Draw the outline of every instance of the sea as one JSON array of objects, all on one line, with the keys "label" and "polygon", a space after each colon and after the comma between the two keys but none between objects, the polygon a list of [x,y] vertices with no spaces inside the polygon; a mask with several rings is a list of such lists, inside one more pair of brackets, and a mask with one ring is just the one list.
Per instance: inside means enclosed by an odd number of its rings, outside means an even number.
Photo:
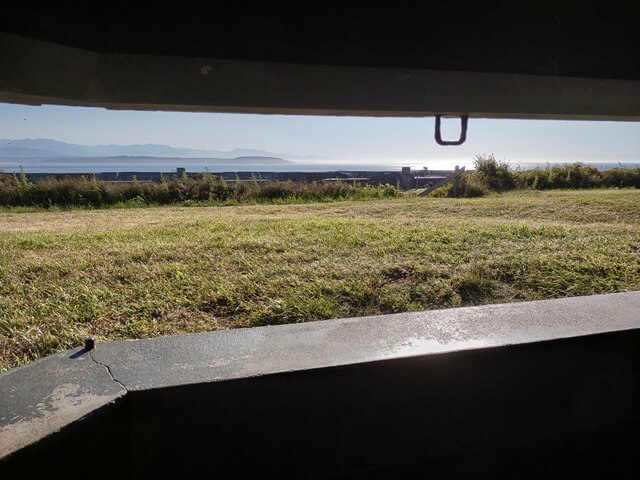
[{"label": "sea", "polygon": [[[304,161],[281,163],[241,163],[230,160],[212,159],[120,157],[114,158],[75,158],[17,159],[0,158],[0,172],[9,173],[23,171],[27,173],[94,173],[117,172],[175,172],[177,168],[181,167],[192,173],[208,171],[213,173],[230,172],[300,172],[377,171],[396,171],[405,166],[419,171],[425,168],[435,170],[452,170],[457,166],[473,169],[473,160],[431,160],[427,159],[409,160],[380,160],[308,162]],[[534,162],[514,162],[509,162],[512,167],[526,170],[570,163],[575,163],[570,161]],[[582,163],[604,170],[619,167],[640,168],[640,160],[636,162],[609,162],[603,161]]]}]

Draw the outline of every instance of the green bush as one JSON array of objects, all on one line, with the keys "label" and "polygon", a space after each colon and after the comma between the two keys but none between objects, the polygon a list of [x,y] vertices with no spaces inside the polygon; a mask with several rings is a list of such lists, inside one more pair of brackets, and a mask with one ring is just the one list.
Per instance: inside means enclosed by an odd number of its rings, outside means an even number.
[{"label": "green bush", "polygon": [[579,163],[570,164],[555,166],[548,165],[544,168],[539,168],[530,170],[518,171],[515,176],[517,187],[541,190],[550,189],[575,189],[594,188],[607,186],[603,180],[608,171],[599,171],[597,168]]},{"label": "green bush", "polygon": [[[474,172],[467,172],[460,175],[458,196],[465,198],[469,198],[480,197],[490,193],[490,189],[481,177]],[[430,195],[434,197],[454,197],[453,186],[453,182],[449,182],[435,190]]]},{"label": "green bush", "polygon": [[345,182],[311,182],[267,181],[227,182],[221,178],[207,173],[188,177],[165,179],[159,182],[115,182],[99,181],[94,178],[69,178],[32,183],[27,180],[25,175],[0,175],[0,206],[11,207],[19,206],[49,208],[54,207],[91,207],[160,205],[177,203],[187,205],[210,203],[222,204],[241,203],[272,203],[330,201],[346,199],[359,200],[396,197],[401,194],[397,188],[389,185],[364,186]]},{"label": "green bush", "polygon": [[501,192],[511,190],[515,185],[514,173],[508,162],[504,161],[497,161],[492,153],[491,155],[476,155],[474,161],[475,175],[479,177],[479,181],[485,184],[488,189],[495,192]]},{"label": "green bush", "polygon": [[[579,163],[552,166],[548,164],[544,167],[528,170],[513,169],[508,162],[496,160],[493,154],[489,155],[477,155],[474,161],[475,170],[461,174],[459,189],[459,197],[477,197],[492,192],[502,192],[517,189],[547,190],[554,189],[624,188],[640,188],[640,168],[626,168],[622,166],[607,170],[599,170],[595,167]],[[432,192],[432,196],[453,197],[453,187],[452,182]]]}]

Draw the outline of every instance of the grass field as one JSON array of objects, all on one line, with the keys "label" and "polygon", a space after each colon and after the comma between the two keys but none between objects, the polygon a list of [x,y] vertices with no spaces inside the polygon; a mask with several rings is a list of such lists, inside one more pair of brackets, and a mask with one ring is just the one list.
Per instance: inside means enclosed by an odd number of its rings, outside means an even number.
[{"label": "grass field", "polygon": [[402,198],[378,201],[291,205],[57,211],[24,213],[0,210],[0,371],[56,351],[81,344],[84,336],[93,335],[99,340],[150,337],[159,335],[487,303],[539,299],[640,289],[640,190],[601,190],[512,193],[477,199]]}]

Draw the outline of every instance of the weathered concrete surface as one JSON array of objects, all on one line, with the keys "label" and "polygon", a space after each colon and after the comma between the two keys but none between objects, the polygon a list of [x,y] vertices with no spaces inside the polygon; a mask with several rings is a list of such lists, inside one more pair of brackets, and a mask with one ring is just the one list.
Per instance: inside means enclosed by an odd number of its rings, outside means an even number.
[{"label": "weathered concrete surface", "polygon": [[350,319],[100,344],[89,355],[76,350],[56,355],[0,376],[1,435],[5,457],[0,461],[0,478],[42,478],[73,465],[96,478],[140,478],[232,476],[236,478],[412,478],[427,471],[435,477],[512,478],[638,478],[640,470],[633,457],[640,446],[639,381],[640,292]]},{"label": "weathered concrete surface", "polygon": [[10,371],[0,375],[0,458],[55,433],[62,428],[97,409],[110,403],[126,393],[125,389],[111,378],[106,367],[93,361],[88,353],[83,353],[82,348],[48,356],[42,360]]},{"label": "weathered concrete surface", "polygon": [[42,478],[73,465],[96,478],[165,478],[171,476],[257,478],[413,478],[427,471],[437,477],[512,478],[638,478],[640,468],[634,457],[640,446],[640,377],[640,292],[340,320],[133,341],[99,343],[89,356],[74,349],[0,376],[0,406],[4,454],[14,451],[0,460],[0,478]]},{"label": "weathered concrete surface", "polygon": [[114,376],[130,390],[140,390],[312,369],[397,358],[526,343],[596,334],[605,332],[640,328],[640,292],[626,293],[453,309],[323,321],[301,324],[225,331],[133,341],[121,341],[97,345],[93,355],[98,361],[109,365]]},{"label": "weathered concrete surface", "polygon": [[120,109],[289,114],[386,116],[429,116],[437,114],[467,114],[472,117],[631,120],[640,120],[640,81],[420,69],[402,68],[379,68],[336,65],[317,65],[209,58],[98,53],[0,33],[0,101],[24,104],[44,104],[79,105]]}]

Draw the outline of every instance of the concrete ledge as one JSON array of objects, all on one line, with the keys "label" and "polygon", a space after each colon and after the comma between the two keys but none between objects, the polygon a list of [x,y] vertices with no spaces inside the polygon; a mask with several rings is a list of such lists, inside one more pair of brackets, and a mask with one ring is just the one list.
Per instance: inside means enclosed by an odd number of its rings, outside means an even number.
[{"label": "concrete ledge", "polygon": [[67,425],[114,401],[126,393],[124,388],[112,379],[106,367],[97,363],[79,349],[52,355],[39,361],[0,375],[0,458],[55,433]]},{"label": "concrete ledge", "polygon": [[130,390],[141,390],[297,371],[423,355],[537,342],[640,328],[640,292],[616,294],[441,310],[314,322],[308,323],[213,332],[133,341],[121,341],[97,345],[93,355],[96,360],[109,365],[114,376]]},{"label": "concrete ledge", "polygon": [[[404,472],[408,478],[425,467],[441,474],[477,472],[478,464],[496,475],[533,477],[553,471],[596,478],[614,463],[618,473],[636,472],[630,452],[640,447],[640,415],[636,406],[640,398],[640,350],[640,292],[412,313],[99,344],[90,352],[74,349],[0,375],[0,472],[32,479],[73,460],[90,465],[117,457],[133,478],[156,478],[168,472],[197,475],[218,473],[249,477],[262,473],[287,478],[357,477],[376,478]],[[537,465],[524,472],[522,462],[536,453]],[[459,464],[457,456],[464,455],[471,463]],[[106,467],[105,477],[117,471]]]}]

